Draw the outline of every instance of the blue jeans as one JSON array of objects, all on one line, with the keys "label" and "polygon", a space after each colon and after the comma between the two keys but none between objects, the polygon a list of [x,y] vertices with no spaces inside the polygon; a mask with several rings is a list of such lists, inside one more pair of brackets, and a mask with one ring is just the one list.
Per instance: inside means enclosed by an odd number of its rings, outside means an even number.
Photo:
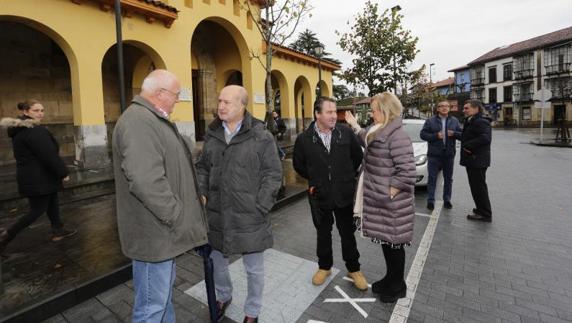
[{"label": "blue jeans", "polygon": [[132,261],[133,277],[133,281],[135,292],[135,302],[133,308],[133,322],[156,322],[175,323],[175,314],[172,302],[172,287],[176,276],[175,263],[174,259],[157,263],[145,262],[134,260]]},{"label": "blue jeans", "polygon": [[435,194],[437,178],[439,171],[443,171],[444,186],[443,191],[443,198],[444,202],[450,202],[452,193],[452,182],[454,163],[454,157],[428,157],[428,181],[427,188],[428,194],[427,203],[435,203]]},{"label": "blue jeans", "polygon": [[[247,316],[252,317],[258,317],[262,306],[262,300],[264,285],[264,275],[263,252],[257,252],[242,255],[242,259],[247,275],[247,297],[244,306],[244,311]],[[213,249],[210,257],[212,258],[214,267],[214,274],[215,286],[217,297],[217,301],[226,302],[232,298],[233,287],[228,268],[229,263],[229,259],[223,255],[220,251]]]}]

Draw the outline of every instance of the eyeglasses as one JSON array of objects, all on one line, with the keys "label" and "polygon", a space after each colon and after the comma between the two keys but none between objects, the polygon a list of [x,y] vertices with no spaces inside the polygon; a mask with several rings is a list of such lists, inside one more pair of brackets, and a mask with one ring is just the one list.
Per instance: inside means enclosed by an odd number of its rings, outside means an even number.
[{"label": "eyeglasses", "polygon": [[180,90],[179,92],[173,92],[165,88],[161,88],[161,90],[163,90],[173,95],[178,98],[180,94]]}]

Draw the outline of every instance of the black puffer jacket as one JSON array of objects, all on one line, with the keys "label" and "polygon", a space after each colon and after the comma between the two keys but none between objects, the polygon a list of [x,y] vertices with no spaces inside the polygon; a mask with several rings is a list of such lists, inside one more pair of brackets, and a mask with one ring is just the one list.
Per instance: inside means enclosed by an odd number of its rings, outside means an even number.
[{"label": "black puffer jacket", "polygon": [[490,154],[492,135],[490,119],[479,113],[470,118],[466,118],[462,132],[461,143],[461,152],[460,165],[470,168],[486,168],[490,166],[491,158]]},{"label": "black puffer jacket", "polygon": [[293,165],[297,173],[307,179],[310,187],[315,187],[314,197],[318,207],[325,209],[331,209],[344,207],[352,205],[355,192],[357,171],[363,159],[363,152],[356,136],[350,128],[346,126],[338,125],[333,129],[330,152],[327,151],[315,129],[315,121],[304,132],[298,135],[295,144],[293,158]]},{"label": "black puffer jacket", "polygon": [[200,159],[197,164],[198,180],[202,195],[207,197],[207,214],[209,226],[208,236],[210,244],[225,255],[259,252],[272,247],[273,240],[269,213],[275,202],[282,178],[282,169],[275,142],[271,134],[264,127],[263,122],[252,117],[250,113],[246,112],[239,132],[231,139],[230,143],[226,144],[222,121],[217,118],[209,125]]},{"label": "black puffer jacket", "polygon": [[49,194],[56,192],[62,187],[62,179],[68,175],[68,171],[63,161],[59,155],[59,146],[56,140],[48,130],[32,119],[27,117],[21,117],[19,118],[4,118],[0,121],[0,125],[8,128],[8,136],[12,138],[14,157],[17,163],[17,178],[19,193],[23,196],[37,196]]}]

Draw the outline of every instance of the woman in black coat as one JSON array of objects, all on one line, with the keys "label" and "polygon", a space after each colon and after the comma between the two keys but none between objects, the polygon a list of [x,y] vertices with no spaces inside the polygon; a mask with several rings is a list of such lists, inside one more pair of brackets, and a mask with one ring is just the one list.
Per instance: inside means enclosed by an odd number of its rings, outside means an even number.
[{"label": "woman in black coat", "polygon": [[62,187],[62,181],[69,181],[68,170],[59,155],[59,145],[50,132],[44,127],[39,124],[44,116],[44,107],[37,100],[29,100],[18,104],[18,108],[23,114],[17,118],[4,118],[0,121],[0,125],[8,128],[8,136],[12,138],[13,151],[17,164],[17,182],[20,195],[28,197],[30,205],[30,211],[24,216],[20,218],[8,229],[0,232],[0,252],[2,252],[8,243],[21,231],[30,225],[43,213],[47,213],[51,223],[53,233],[50,241],[58,241],[68,236],[75,234],[75,230],[65,230],[60,219],[57,191]]}]

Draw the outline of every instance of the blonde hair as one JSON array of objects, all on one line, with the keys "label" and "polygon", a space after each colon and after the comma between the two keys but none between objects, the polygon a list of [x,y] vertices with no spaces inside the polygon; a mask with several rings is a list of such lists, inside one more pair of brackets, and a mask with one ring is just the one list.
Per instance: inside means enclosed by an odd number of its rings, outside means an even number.
[{"label": "blonde hair", "polygon": [[384,115],[385,119],[381,125],[382,129],[384,127],[395,118],[401,116],[403,110],[403,106],[397,96],[392,93],[388,92],[384,92],[374,96],[371,101],[370,106],[372,110],[375,109],[379,111]]}]

